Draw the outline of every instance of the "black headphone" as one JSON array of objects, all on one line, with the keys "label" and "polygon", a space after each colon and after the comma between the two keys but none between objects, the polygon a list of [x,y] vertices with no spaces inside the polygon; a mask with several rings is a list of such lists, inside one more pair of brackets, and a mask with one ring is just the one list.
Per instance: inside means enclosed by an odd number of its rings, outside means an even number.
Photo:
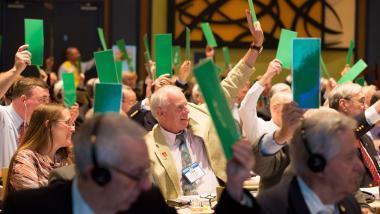
[{"label": "black headphone", "polygon": [[97,153],[96,146],[96,137],[99,127],[101,120],[103,116],[98,116],[95,121],[92,132],[91,133],[91,157],[93,164],[93,168],[91,171],[91,177],[95,183],[96,182],[99,186],[104,186],[110,182],[112,178],[111,173],[107,168],[99,166],[96,153]]},{"label": "black headphone", "polygon": [[325,158],[322,154],[312,152],[308,141],[305,135],[304,125],[303,123],[305,122],[302,122],[301,127],[301,136],[303,143],[304,141],[305,148],[307,152],[309,155],[309,157],[307,161],[307,165],[310,170],[315,173],[322,172],[326,166],[327,162]]}]

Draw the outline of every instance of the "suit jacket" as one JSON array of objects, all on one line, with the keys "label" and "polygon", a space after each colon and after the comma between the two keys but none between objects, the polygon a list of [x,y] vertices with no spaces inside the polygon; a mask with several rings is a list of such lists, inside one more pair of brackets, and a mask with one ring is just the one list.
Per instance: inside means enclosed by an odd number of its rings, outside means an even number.
[{"label": "suit jacket", "polygon": [[[67,182],[58,183],[39,189],[32,189],[13,193],[8,196],[4,204],[4,213],[15,213],[19,214],[26,213],[39,213],[43,214],[45,213],[68,214],[72,213],[72,193],[71,189],[72,181],[65,181]],[[158,188],[154,187],[148,191],[142,193],[137,200],[126,213],[134,214],[135,213],[176,213],[175,209],[167,206]]]},{"label": "suit jacket", "polygon": [[[296,177],[294,177],[287,181],[282,181],[277,185],[270,189],[264,193],[259,195],[257,199],[258,203],[265,212],[269,214],[273,213],[280,214],[286,214],[291,213],[298,214],[306,214],[310,213],[302,194]],[[357,213],[361,213],[361,208],[352,195],[345,198],[336,204],[338,208],[340,213],[351,213],[349,214]]]},{"label": "suit jacket", "polygon": [[[152,166],[153,179],[155,183],[160,189],[166,199],[175,199],[180,195],[181,191],[180,179],[177,172],[174,160],[171,155],[169,148],[161,132],[161,127],[157,124],[146,136],[146,142]],[[189,116],[189,129],[191,133],[203,139],[210,164],[216,176],[223,181],[226,181],[226,161],[221,144],[205,104],[199,106],[188,102]],[[221,83],[222,88],[227,99],[231,107],[238,93],[254,70],[240,61],[238,64]]]},{"label": "suit jacket", "polygon": [[289,164],[290,162],[289,149],[289,145],[286,145],[280,150],[276,153],[272,155],[264,156],[260,151],[260,146],[262,139],[264,135],[253,144],[253,150],[255,161],[255,165],[253,171],[259,175],[260,175],[259,191],[260,193],[279,183],[283,176],[285,171],[289,174],[290,172]]},{"label": "suit jacket", "polygon": [[141,105],[142,101],[140,101],[131,107],[127,114],[131,119],[135,121],[142,126],[148,131],[151,131],[155,124],[157,124],[157,121],[153,116],[151,112],[151,111],[143,109]]},{"label": "suit jacket", "polygon": [[229,195],[228,191],[224,190],[218,203],[215,210],[215,213],[220,214],[229,214],[234,213],[243,214],[247,213],[252,214],[256,214],[263,213],[262,209],[261,208],[257,202],[248,191],[245,191],[245,195],[249,197],[252,203],[252,207],[244,206],[240,203],[236,201]]}]

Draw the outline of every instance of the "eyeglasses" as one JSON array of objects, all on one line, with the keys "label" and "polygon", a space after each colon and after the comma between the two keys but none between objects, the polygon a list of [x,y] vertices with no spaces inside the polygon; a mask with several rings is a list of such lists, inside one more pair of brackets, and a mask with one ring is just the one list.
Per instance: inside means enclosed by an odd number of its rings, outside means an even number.
[{"label": "eyeglasses", "polygon": [[141,181],[145,178],[150,174],[150,168],[145,169],[141,171],[138,174],[134,175],[130,174],[132,173],[128,173],[117,168],[112,167],[110,168],[114,170],[118,173],[129,179],[130,179],[136,182],[140,182]]},{"label": "eyeglasses", "polygon": [[357,102],[361,104],[361,105],[365,105],[365,97],[361,97],[361,98],[357,100],[357,99],[348,98],[344,98],[344,99]]},{"label": "eyeglasses", "polygon": [[63,122],[68,128],[72,128],[75,129],[75,123],[73,123],[72,124],[71,119],[66,121],[64,120],[56,120],[56,122]]}]

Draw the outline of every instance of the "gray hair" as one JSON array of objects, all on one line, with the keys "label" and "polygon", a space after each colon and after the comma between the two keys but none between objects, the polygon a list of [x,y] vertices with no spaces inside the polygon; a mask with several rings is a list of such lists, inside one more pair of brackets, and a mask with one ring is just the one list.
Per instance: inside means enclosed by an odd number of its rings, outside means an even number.
[{"label": "gray hair", "polygon": [[329,103],[329,107],[334,109],[339,110],[339,101],[342,99],[349,99],[361,92],[362,92],[362,88],[359,84],[353,83],[348,82],[341,85],[339,85],[331,91],[331,93],[328,99]]},{"label": "gray hair", "polygon": [[270,90],[269,97],[271,97],[275,94],[279,92],[291,92],[291,90],[290,86],[284,83],[277,83],[273,85]]},{"label": "gray hair", "polygon": [[[122,157],[129,152],[124,150],[125,146],[124,144],[129,141],[122,141],[120,137],[126,137],[130,139],[139,140],[144,146],[144,136],[146,132],[142,127],[127,117],[111,113],[103,116],[99,115],[86,121],[80,128],[73,138],[74,144],[74,150],[77,173],[84,178],[86,170],[94,165],[91,155],[91,148],[92,144],[91,139],[95,134],[96,138],[96,155],[99,165],[106,167],[116,167],[125,164]],[[97,128],[95,127],[98,122]]]},{"label": "gray hair", "polygon": [[171,85],[166,85],[164,86],[153,93],[150,99],[149,105],[150,105],[152,115],[158,120],[157,115],[157,108],[167,106],[168,104],[168,102],[167,95],[172,92],[176,92],[183,93],[181,89],[179,87]]},{"label": "gray hair", "polygon": [[310,155],[305,146],[305,139],[312,153],[317,153],[323,156],[327,161],[327,162],[339,152],[341,144],[339,141],[340,132],[350,130],[354,131],[357,122],[339,112],[324,109],[320,109],[315,111],[302,121],[300,126],[296,129],[290,144],[290,155],[292,168],[297,175],[304,175],[310,171],[307,165],[307,161]]}]

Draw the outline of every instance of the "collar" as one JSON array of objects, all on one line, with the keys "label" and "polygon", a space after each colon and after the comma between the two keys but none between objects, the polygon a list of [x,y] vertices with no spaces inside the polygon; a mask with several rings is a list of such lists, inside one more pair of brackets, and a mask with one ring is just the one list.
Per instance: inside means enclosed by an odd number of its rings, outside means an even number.
[{"label": "collar", "polygon": [[22,124],[24,122],[22,118],[20,116],[15,110],[13,106],[13,104],[9,104],[11,105],[5,107],[6,110],[9,114],[13,124],[14,124],[16,128],[19,128]]},{"label": "collar", "polygon": [[299,185],[301,192],[308,208],[311,214],[324,213],[329,214],[333,214],[338,213],[338,209],[337,211],[335,204],[330,204],[326,205],[322,203],[318,196],[315,194],[313,190],[309,188],[305,182],[303,181],[301,177],[297,176],[298,185]]},{"label": "collar", "polygon": [[[175,141],[176,137],[177,134],[175,134],[166,130],[161,126],[160,127],[161,133],[162,133],[167,143],[170,148],[177,147],[180,145]],[[182,132],[185,132],[185,140],[187,137],[187,131],[186,129]]]},{"label": "collar", "polygon": [[72,188],[72,198],[73,210],[73,214],[92,214],[93,212],[89,205],[88,205],[82,197],[79,191],[78,187],[78,183],[77,178],[75,178],[73,179]]}]

